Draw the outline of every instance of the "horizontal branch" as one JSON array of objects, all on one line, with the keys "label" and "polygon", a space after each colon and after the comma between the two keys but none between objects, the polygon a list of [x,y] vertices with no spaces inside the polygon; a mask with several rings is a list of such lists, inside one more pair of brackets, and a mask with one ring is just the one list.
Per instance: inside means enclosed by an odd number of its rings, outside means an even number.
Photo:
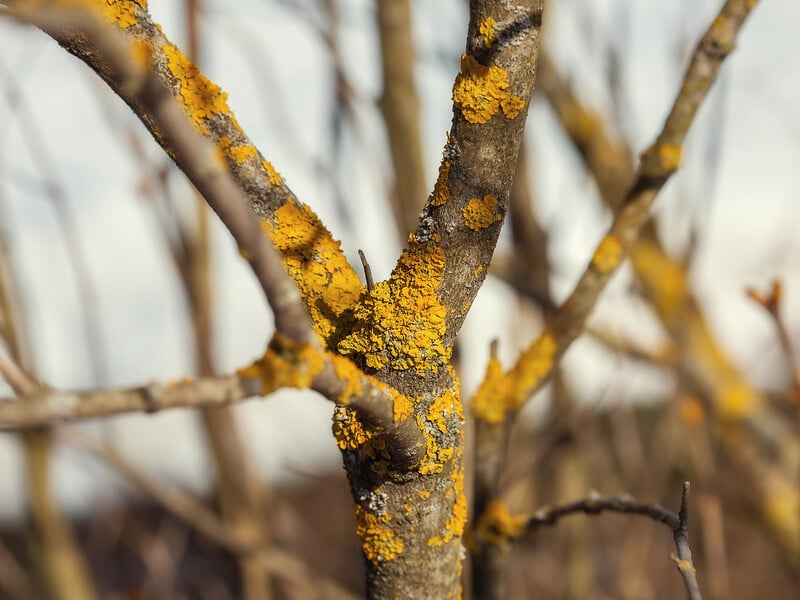
[{"label": "horizontal branch", "polygon": [[66,392],[45,389],[23,397],[0,400],[0,429],[10,430],[131,413],[153,413],[176,408],[193,408],[229,404],[260,395],[261,383],[259,379],[230,375],[218,377],[204,378],[172,383],[154,383],[143,386],[86,391]]},{"label": "horizontal branch", "polygon": [[[63,10],[53,6],[46,9],[30,8],[31,4],[18,1],[6,2],[23,20],[32,21],[72,54],[84,62],[126,102],[165,151],[198,187],[199,180],[186,169],[195,164],[208,172],[205,183],[209,184],[223,164],[230,169],[229,179],[243,192],[250,211],[260,218],[263,231],[272,239],[286,263],[292,279],[300,290],[305,307],[311,314],[316,332],[327,343],[339,323],[341,315],[355,304],[362,289],[360,280],[337,242],[310,208],[299,201],[270,162],[265,159],[240,126],[228,104],[227,93],[209,79],[166,36],[150,15],[144,2],[137,0],[121,0],[108,7],[104,2],[86,3],[97,12]],[[205,143],[199,147],[205,155],[199,164],[188,158],[185,146],[178,147],[176,138],[164,134],[163,117],[155,110],[165,110],[166,100],[177,106],[184,120]],[[124,52],[109,53],[109,40],[119,49],[124,38]]]}]

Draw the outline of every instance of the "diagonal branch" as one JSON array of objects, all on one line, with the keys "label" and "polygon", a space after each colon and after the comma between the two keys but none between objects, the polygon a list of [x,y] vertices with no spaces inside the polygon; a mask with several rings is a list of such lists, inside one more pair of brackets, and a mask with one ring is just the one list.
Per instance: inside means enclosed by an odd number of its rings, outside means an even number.
[{"label": "diagonal branch", "polygon": [[[108,29],[117,33],[129,43],[115,55],[104,48],[99,52],[97,36],[110,38],[96,22],[90,39],[83,35],[86,18],[74,18],[69,28],[52,16],[57,9],[39,10],[40,20],[49,12],[49,23],[42,20],[40,28],[93,70],[129,105],[156,140],[184,171],[193,164],[214,175],[220,169],[219,156],[229,166],[233,183],[243,191],[251,210],[262,220],[262,229],[270,236],[282,255],[312,317],[316,332],[327,342],[340,324],[342,314],[356,302],[362,288],[357,274],[347,261],[341,248],[311,209],[298,200],[275,169],[254,146],[240,126],[227,104],[227,94],[205,76],[164,34],[151,17],[143,0],[121,0],[114,3],[89,3],[109,25]],[[167,99],[175,99],[184,118],[200,137],[215,148],[215,155],[208,152],[195,164],[178,148],[174,137],[164,135],[162,117],[152,112],[157,106],[162,111]],[[5,2],[19,15],[34,13],[28,4],[18,0]],[[129,65],[121,71],[120,59]],[[202,182],[190,176],[195,186]],[[256,234],[246,230],[248,237]]]},{"label": "diagonal branch", "polygon": [[[15,13],[17,18],[33,23],[57,39],[80,38],[81,44],[92,49],[93,56],[102,56],[106,76],[119,90],[125,90],[126,98],[145,112],[159,132],[159,136],[172,151],[177,163],[230,231],[249,263],[274,313],[277,333],[263,360],[265,365],[278,354],[283,354],[283,367],[298,367],[298,363],[286,362],[287,356],[299,362],[300,369],[287,370],[300,379],[283,379],[261,389],[264,394],[282,386],[311,387],[337,403],[352,406],[366,422],[385,430],[390,451],[399,466],[413,464],[424,447],[421,432],[405,408],[408,399],[365,375],[346,360],[324,352],[313,330],[298,290],[284,269],[280,256],[248,209],[247,198],[206,140],[192,127],[183,110],[159,79],[157,71],[131,59],[130,46],[113,30],[85,11],[53,8],[45,10],[20,6]],[[123,396],[125,406],[137,405],[147,410],[147,388],[141,388],[132,395]],[[96,407],[104,392],[88,394],[89,406]],[[75,406],[73,401],[68,415],[80,417],[85,405]],[[226,380],[227,385],[234,383],[233,394],[245,394],[237,380]],[[56,396],[56,405],[50,401],[38,403],[50,409],[63,407]],[[224,401],[229,401],[230,389],[224,386],[224,393],[216,395]],[[255,375],[266,378],[272,375],[256,369]],[[333,295],[339,290],[336,286],[325,286]],[[183,396],[183,403],[194,401]],[[5,411],[13,410],[6,402]],[[315,229],[314,236],[323,235]]]},{"label": "diagonal branch", "polygon": [[522,354],[508,376],[508,393],[506,410],[513,414],[546,382],[558,360],[583,330],[584,324],[597,299],[615,271],[626,257],[647,219],[656,196],[679,166],[683,143],[701,103],[716,78],[723,61],[733,49],[736,35],[756,3],[748,0],[728,0],[697,46],[672,109],[658,138],[644,153],[633,185],[621,203],[610,228],[596,249],[590,263],[567,300],[546,319],[544,330],[538,339]]}]

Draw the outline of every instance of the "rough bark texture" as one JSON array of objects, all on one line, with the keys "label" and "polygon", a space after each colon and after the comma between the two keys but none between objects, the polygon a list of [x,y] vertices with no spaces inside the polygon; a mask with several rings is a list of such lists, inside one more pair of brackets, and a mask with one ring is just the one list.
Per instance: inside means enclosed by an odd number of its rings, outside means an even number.
[{"label": "rough bark texture", "polygon": [[[202,137],[214,144],[280,254],[310,313],[315,333],[330,352],[321,354],[306,334],[284,318],[285,299],[271,294],[267,273],[253,267],[276,313],[276,329],[291,333],[274,338],[264,357],[240,374],[261,380],[264,394],[282,385],[315,388],[339,404],[334,419],[334,435],[343,455],[354,498],[357,527],[367,565],[368,593],[371,598],[455,598],[460,592],[462,536],[467,516],[463,467],[463,419],[458,381],[450,364],[451,345],[484,279],[508,204],[525,118],[533,89],[542,9],[540,1],[472,1],[466,52],[453,90],[454,116],[436,187],[390,279],[368,289],[361,284],[339,247],[313,212],[294,197],[272,166],[252,146],[228,108],[226,94],[204,76],[163,34],[150,18],[142,0],[97,3],[103,17],[121,31],[132,47],[132,61],[143,61]],[[98,45],[82,32],[49,31],[66,49],[88,64],[129,104],[154,136],[204,195],[216,196],[222,180],[205,178],[197,167],[200,159],[159,117],[164,102],[128,85]],[[237,214],[209,201],[240,243],[251,234]],[[206,157],[213,173],[216,157]],[[336,354],[352,359],[362,372]]]}]

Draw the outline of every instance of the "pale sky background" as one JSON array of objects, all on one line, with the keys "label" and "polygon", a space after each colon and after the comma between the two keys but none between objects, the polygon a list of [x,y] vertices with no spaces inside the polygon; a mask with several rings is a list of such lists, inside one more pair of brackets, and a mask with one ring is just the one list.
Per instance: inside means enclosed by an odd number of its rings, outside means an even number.
[{"label": "pale sky background", "polygon": [[[192,369],[191,336],[181,291],[146,199],[137,191],[144,175],[124,139],[132,129],[154,165],[166,160],[129,111],[89,70],[37,31],[0,21],[0,225],[19,274],[37,375],[54,387],[73,389],[96,385],[84,340],[80,299],[51,200],[42,192],[42,180],[58,180],[77,225],[80,247],[89,264],[108,371],[106,386],[181,377]],[[656,203],[670,249],[680,254],[693,227],[700,240],[691,276],[717,334],[748,374],[761,384],[781,385],[782,364],[768,319],[744,297],[744,286],[766,287],[774,276],[784,279],[790,330],[800,325],[800,243],[797,239],[800,144],[800,37],[800,4],[794,0],[762,0],[692,130],[683,167]],[[349,79],[359,94],[359,142],[346,132],[339,175],[347,183],[346,208],[354,218],[351,228],[336,207],[334,185],[319,167],[330,168],[331,80],[328,55],[313,31],[285,2],[209,0],[203,24],[203,65],[208,76],[224,88],[240,123],[301,199],[314,207],[354,261],[358,247],[369,257],[376,279],[388,277],[398,251],[384,198],[382,174],[388,162],[379,116],[372,102],[381,89],[373,3],[367,0],[341,0],[341,41]],[[622,57],[624,129],[639,152],[654,138],[673,99],[691,46],[721,5],[721,1],[560,0],[546,18],[545,43],[586,101],[602,112],[613,106],[604,82],[609,38]],[[544,99],[536,96],[526,132],[532,141],[537,213],[549,231],[556,292],[562,299],[572,287],[608,223],[589,180],[575,169],[578,160],[555,126]],[[312,394],[287,393],[237,407],[252,455],[262,473],[285,482],[339,468],[339,456],[329,430],[330,404]],[[424,119],[426,164],[431,187],[451,117],[450,90],[464,44],[466,21],[462,0],[416,0],[415,7],[419,83]],[[81,426],[95,435],[109,435],[139,465],[188,489],[207,491],[211,466],[195,416],[184,410],[157,415],[116,418]],[[262,352],[271,330],[271,317],[250,273],[223,229],[216,225],[214,251],[216,357],[221,370],[239,367]],[[462,376],[466,398],[482,376],[491,338],[501,338],[501,356],[508,365],[539,329],[534,319],[519,320],[512,293],[491,279],[480,293],[462,333],[465,351]],[[587,402],[640,401],[664,391],[669,382],[658,373],[601,352],[589,341],[578,341],[564,359],[573,385]],[[93,459],[66,449],[59,451],[55,479],[61,500],[73,512],[119,498],[121,486]],[[653,342],[660,331],[645,307],[629,297],[630,276],[624,269],[602,299],[593,322]],[[25,511],[25,488],[18,442],[13,435],[0,433],[0,520],[18,519]],[[186,47],[179,0],[150,0],[150,9],[173,41]],[[172,178],[174,195],[188,207],[192,195],[179,174]],[[44,149],[26,143],[33,122]]]}]

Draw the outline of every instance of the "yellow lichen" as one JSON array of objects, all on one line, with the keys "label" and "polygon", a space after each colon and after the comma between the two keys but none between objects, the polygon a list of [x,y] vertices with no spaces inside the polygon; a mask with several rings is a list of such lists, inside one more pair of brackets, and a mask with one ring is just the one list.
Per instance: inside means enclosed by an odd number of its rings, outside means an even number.
[{"label": "yellow lichen", "polygon": [[471,410],[475,419],[492,424],[500,424],[505,420],[507,412],[505,399],[507,392],[507,384],[501,363],[496,358],[490,358],[484,378],[474,396],[471,403]]},{"label": "yellow lichen", "polygon": [[61,6],[74,7],[81,7],[95,10],[107,23],[114,24],[123,29],[127,29],[137,24],[136,10],[137,6],[141,8],[146,8],[147,4],[147,0],[60,0]]},{"label": "yellow lichen", "polygon": [[671,259],[662,251],[649,242],[638,242],[633,247],[631,253],[632,264],[638,276],[645,284],[650,294],[650,298],[662,320],[668,325],[674,323],[679,314],[687,293],[686,273],[684,267],[676,261]]},{"label": "yellow lichen", "polygon": [[394,395],[393,408],[393,419],[396,423],[402,421],[409,417],[413,414],[413,403],[411,399],[406,396],[399,394]]},{"label": "yellow lichen", "polygon": [[487,195],[483,199],[475,198],[469,199],[466,205],[461,210],[466,226],[471,229],[476,231],[488,227],[493,224],[502,220],[502,215],[497,210],[497,196]]},{"label": "yellow lichen", "polygon": [[504,102],[503,114],[516,116],[521,108],[518,101],[513,100],[509,87],[506,70],[497,66],[483,66],[471,55],[463,54],[461,61],[461,70],[455,81],[453,91],[453,101],[468,122],[475,124],[488,122],[492,117],[500,111],[501,106]]},{"label": "yellow lichen", "polygon": [[490,543],[499,543],[506,542],[520,536],[524,531],[526,519],[524,516],[512,517],[504,503],[499,500],[495,500],[490,502],[479,519],[476,529],[479,537],[483,540]]},{"label": "yellow lichen", "polygon": [[451,160],[443,160],[440,165],[437,180],[435,184],[431,200],[431,204],[434,206],[442,206],[449,200],[450,194],[448,181],[450,172],[451,164]]},{"label": "yellow lichen", "polygon": [[264,160],[262,163],[263,168],[268,172],[269,180],[272,185],[279,186],[283,184],[282,178],[280,174],[269,161]]},{"label": "yellow lichen", "polygon": [[354,410],[347,408],[338,408],[334,411],[332,429],[338,447],[342,450],[354,450],[359,448],[367,442],[372,437],[372,433],[365,428],[358,419]]},{"label": "yellow lichen", "polygon": [[453,481],[453,486],[447,490],[445,497],[454,497],[451,515],[445,525],[444,530],[442,535],[435,535],[427,540],[427,546],[440,546],[449,542],[454,539],[460,539],[463,534],[465,525],[467,521],[468,512],[467,501],[464,492],[464,479],[463,468],[453,470],[451,477]]},{"label": "yellow lichen", "polygon": [[483,38],[484,44],[486,48],[491,48],[492,44],[496,41],[497,37],[495,29],[496,21],[493,17],[488,17],[482,21],[479,26],[479,31]]},{"label": "yellow lichen", "polygon": [[760,404],[760,399],[748,384],[739,380],[733,380],[722,385],[718,393],[717,401],[720,414],[724,419],[736,420],[740,420],[745,418],[752,414]]},{"label": "yellow lichen", "polygon": [[254,157],[257,153],[257,149],[251,145],[245,145],[233,146],[232,141],[228,136],[222,136],[218,141],[218,146],[227,157],[240,164],[249,158]]},{"label": "yellow lichen", "polygon": [[666,143],[658,143],[646,149],[643,159],[647,172],[658,176],[668,175],[676,171],[680,165],[682,154],[682,147],[678,145]]},{"label": "yellow lichen", "polygon": [[282,387],[303,388],[309,388],[314,378],[322,370],[325,360],[324,354],[312,345],[295,342],[276,332],[270,342],[264,355],[247,367],[238,371],[239,376],[258,378],[262,381],[262,394],[267,395]]},{"label": "yellow lichen", "polygon": [[205,121],[215,115],[229,114],[229,109],[227,103],[227,93],[222,91],[219,87],[203,75],[197,67],[173,44],[168,43],[163,46],[163,50],[167,58],[170,71],[180,84],[180,95],[185,112],[190,118],[196,129],[202,133],[207,133]]},{"label": "yellow lichen", "polygon": [[360,281],[345,259],[339,243],[333,239],[314,213],[306,206],[290,200],[275,211],[273,221],[262,220],[262,228],[282,254],[287,271],[298,286],[309,311],[317,334],[327,343],[335,332],[342,313],[354,306],[363,288]]},{"label": "yellow lichen", "polygon": [[458,381],[456,379],[454,385],[433,401],[424,416],[414,415],[426,441],[426,452],[416,469],[423,475],[429,475],[441,473],[453,457],[456,449],[451,446],[441,446],[440,441],[443,433],[448,433],[448,423],[454,420],[459,423],[463,422],[463,414]]},{"label": "yellow lichen", "polygon": [[401,554],[404,548],[404,543],[393,530],[384,524],[390,520],[388,514],[383,518],[379,518],[356,503],[355,508],[355,514],[357,526],[356,532],[361,541],[363,552],[367,559],[374,564],[395,559]]},{"label": "yellow lichen", "polygon": [[431,494],[430,491],[423,490],[418,492],[418,496],[422,499],[429,499]]},{"label": "yellow lichen", "polygon": [[618,238],[613,235],[607,235],[601,241],[594,253],[591,263],[595,269],[601,273],[605,273],[614,269],[620,264],[622,253],[622,246]]},{"label": "yellow lichen", "polygon": [[520,96],[511,95],[501,100],[501,106],[503,113],[508,119],[512,120],[517,117],[525,106],[525,102]]},{"label": "yellow lichen", "polygon": [[800,493],[785,484],[770,490],[766,496],[763,508],[766,517],[784,545],[796,556],[800,555]]},{"label": "yellow lichen", "polygon": [[152,54],[153,48],[149,41],[140,39],[134,39],[131,48],[131,58],[135,65],[144,71],[149,71],[151,66]]},{"label": "yellow lichen", "polygon": [[367,367],[378,369],[388,366],[396,370],[414,369],[420,375],[430,371],[435,372],[449,361],[450,350],[441,343],[445,332],[446,309],[435,293],[444,269],[444,253],[440,247],[430,243],[421,244],[414,242],[401,256],[389,280],[377,283],[371,290],[364,292],[353,312],[355,324],[350,334],[338,343],[338,349],[341,354],[363,356]]},{"label": "yellow lichen", "polygon": [[552,334],[546,330],[540,336],[520,357],[511,374],[507,375],[509,388],[507,403],[507,409],[512,411],[520,409],[526,400],[529,393],[538,387],[544,378],[551,373],[558,348],[556,341]]}]

